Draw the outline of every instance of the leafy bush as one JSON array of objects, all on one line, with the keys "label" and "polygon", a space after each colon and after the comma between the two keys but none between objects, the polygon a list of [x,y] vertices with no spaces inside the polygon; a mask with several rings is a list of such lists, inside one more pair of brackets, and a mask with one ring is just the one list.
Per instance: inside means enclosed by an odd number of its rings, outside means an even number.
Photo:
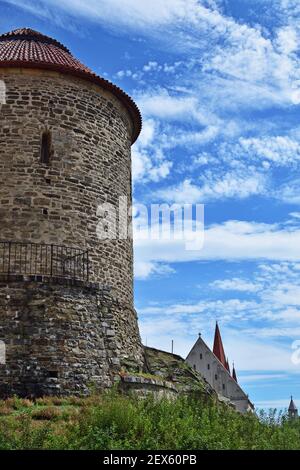
[{"label": "leafy bush", "polygon": [[32,413],[31,414],[31,418],[37,420],[52,420],[61,416],[62,414],[61,410],[53,406],[49,406],[47,407],[34,409]]},{"label": "leafy bush", "polygon": [[150,450],[177,449],[300,449],[300,421],[291,422],[283,415],[271,409],[268,413],[260,412],[258,416],[252,415],[243,416],[229,408],[211,401],[182,396],[173,401],[163,400],[159,401],[150,396],[144,399],[137,400],[135,396],[122,396],[113,391],[105,394],[93,396],[85,399],[72,397],[61,400],[48,398],[29,403],[19,399],[11,399],[0,403],[0,409],[5,410],[0,416],[0,449],[145,449]]}]

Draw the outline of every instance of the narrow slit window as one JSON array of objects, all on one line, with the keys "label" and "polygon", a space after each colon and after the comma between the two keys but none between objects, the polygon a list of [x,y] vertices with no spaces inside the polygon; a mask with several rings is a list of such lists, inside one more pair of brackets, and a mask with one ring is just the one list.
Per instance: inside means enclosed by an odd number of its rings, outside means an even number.
[{"label": "narrow slit window", "polygon": [[42,135],[41,146],[41,163],[48,165],[50,164],[51,154],[51,148],[52,144],[51,139],[51,134],[49,131],[45,131]]}]

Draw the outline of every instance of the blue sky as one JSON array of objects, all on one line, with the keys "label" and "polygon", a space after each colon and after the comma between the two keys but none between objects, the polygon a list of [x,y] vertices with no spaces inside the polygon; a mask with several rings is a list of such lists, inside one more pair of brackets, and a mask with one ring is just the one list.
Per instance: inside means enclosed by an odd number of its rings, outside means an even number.
[{"label": "blue sky", "polygon": [[188,252],[177,242],[155,244],[150,241],[135,243],[135,298],[143,341],[153,346],[168,350],[173,338],[177,354],[187,355],[200,330],[205,340],[211,345],[215,321],[219,320],[225,348],[231,363],[234,359],[240,381],[257,406],[287,406],[291,392],[300,406],[300,365],[291,360],[298,347],[295,341],[300,340],[300,91],[300,17],[300,3],[296,0],[129,0],[1,0],[0,33],[19,27],[32,27],[56,38],[67,45],[73,54],[99,74],[113,81],[134,97],[143,114],[143,131],[133,150],[134,197],[136,203],[169,202],[205,203],[205,243],[202,251]]}]

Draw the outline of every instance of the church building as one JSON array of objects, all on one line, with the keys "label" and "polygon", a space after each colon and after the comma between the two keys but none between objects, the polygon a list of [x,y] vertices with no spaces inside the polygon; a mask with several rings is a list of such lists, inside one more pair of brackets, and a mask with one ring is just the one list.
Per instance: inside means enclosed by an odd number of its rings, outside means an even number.
[{"label": "church building", "polygon": [[213,351],[209,348],[200,335],[186,358],[186,362],[204,377],[206,381],[210,384],[217,393],[220,399],[225,402],[232,404],[236,410],[242,413],[250,412],[254,412],[254,406],[249,399],[247,394],[243,391],[238,382],[234,364],[231,372],[225,353],[218,323],[216,323]]}]

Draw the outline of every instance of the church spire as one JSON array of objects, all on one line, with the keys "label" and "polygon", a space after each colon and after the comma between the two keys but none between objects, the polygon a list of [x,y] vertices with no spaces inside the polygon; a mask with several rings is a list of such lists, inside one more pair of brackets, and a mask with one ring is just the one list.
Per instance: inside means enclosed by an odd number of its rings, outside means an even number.
[{"label": "church spire", "polygon": [[232,377],[237,383],[237,378],[236,371],[234,366],[234,362],[233,364],[232,373]]},{"label": "church spire", "polygon": [[215,334],[214,339],[213,352],[215,355],[226,369],[228,370],[226,364],[226,358],[223,345],[221,336],[218,324],[218,322],[216,322]]}]

